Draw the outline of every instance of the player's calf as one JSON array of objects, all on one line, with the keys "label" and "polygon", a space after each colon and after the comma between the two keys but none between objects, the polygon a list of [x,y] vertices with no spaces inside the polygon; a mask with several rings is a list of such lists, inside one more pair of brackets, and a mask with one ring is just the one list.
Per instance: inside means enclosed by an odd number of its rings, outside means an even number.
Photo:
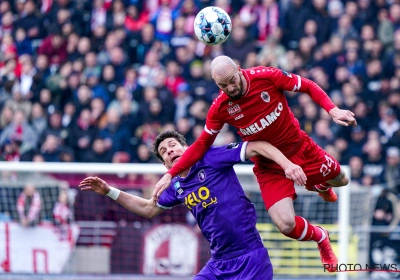
[{"label": "player's calf", "polygon": [[324,183],[324,186],[329,186],[340,187],[345,186],[349,183],[349,179],[345,173],[344,173],[342,169],[339,174],[339,175],[332,179],[325,182],[329,185],[325,185]]}]

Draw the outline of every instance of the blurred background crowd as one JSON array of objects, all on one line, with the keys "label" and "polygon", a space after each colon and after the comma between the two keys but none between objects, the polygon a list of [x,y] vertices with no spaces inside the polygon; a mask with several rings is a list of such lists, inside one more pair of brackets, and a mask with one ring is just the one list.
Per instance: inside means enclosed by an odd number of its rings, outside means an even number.
[{"label": "blurred background crowd", "polygon": [[[174,129],[184,135],[190,145],[203,130],[208,107],[219,92],[210,75],[210,62],[215,56],[224,54],[233,58],[243,69],[259,65],[277,67],[311,79],[321,86],[340,108],[352,110],[355,114],[359,125],[353,128],[340,127],[332,122],[328,114],[310,99],[308,95],[288,92],[287,99],[302,128],[318,143],[342,163],[350,165],[352,180],[364,186],[382,184],[396,194],[400,191],[400,1],[370,0],[343,1],[335,0],[244,0],[240,1],[218,0],[213,1],[201,0],[26,0],[6,1],[0,2],[0,109],[0,133],[1,159],[7,161],[83,162],[133,162],[138,163],[159,162],[150,152],[151,145],[158,132],[167,129]],[[229,13],[233,22],[232,35],[223,45],[209,47],[200,42],[193,35],[193,22],[198,10],[209,5],[219,6]],[[227,126],[217,139],[216,144],[225,144],[239,140],[235,131]]]}]

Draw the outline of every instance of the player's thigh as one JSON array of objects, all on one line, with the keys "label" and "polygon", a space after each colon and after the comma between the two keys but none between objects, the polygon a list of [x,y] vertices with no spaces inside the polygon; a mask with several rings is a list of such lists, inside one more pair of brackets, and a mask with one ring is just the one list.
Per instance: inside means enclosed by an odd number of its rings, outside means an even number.
[{"label": "player's thigh", "polygon": [[312,186],[318,184],[323,183],[329,180],[333,179],[339,175],[341,170],[339,162],[327,152],[310,140],[307,144],[306,148],[303,152],[304,154],[304,161],[301,166],[307,177],[307,186]]},{"label": "player's thigh", "polygon": [[295,225],[295,213],[293,205],[293,201],[291,197],[286,197],[277,202],[269,208],[268,212],[271,218],[274,223],[282,233],[289,234],[293,229]]},{"label": "player's thigh", "polygon": [[266,209],[269,210],[274,204],[283,199],[288,197],[294,200],[297,196],[295,192],[294,183],[293,181],[285,177],[284,172],[269,172],[258,167],[257,172],[255,168],[255,174],[258,182],[260,186],[261,193]]}]

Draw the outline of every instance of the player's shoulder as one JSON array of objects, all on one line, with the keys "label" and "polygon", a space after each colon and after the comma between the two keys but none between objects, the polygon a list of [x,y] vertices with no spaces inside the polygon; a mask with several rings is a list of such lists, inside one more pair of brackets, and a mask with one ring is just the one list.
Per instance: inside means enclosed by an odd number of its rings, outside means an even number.
[{"label": "player's shoulder", "polygon": [[213,146],[206,152],[206,156],[212,156],[220,154],[220,153],[225,151],[230,150],[236,149],[241,146],[242,143],[243,145],[243,142],[235,142],[229,144],[217,146]]},{"label": "player's shoulder", "polygon": [[219,94],[213,101],[211,105],[211,108],[213,108],[213,111],[214,109],[217,114],[218,110],[224,103],[229,102],[229,97],[221,90],[220,89]]},{"label": "player's shoulder", "polygon": [[262,78],[262,79],[274,77],[275,76],[282,73],[282,70],[279,69],[274,67],[260,66],[249,68],[244,70],[250,80],[254,80]]}]

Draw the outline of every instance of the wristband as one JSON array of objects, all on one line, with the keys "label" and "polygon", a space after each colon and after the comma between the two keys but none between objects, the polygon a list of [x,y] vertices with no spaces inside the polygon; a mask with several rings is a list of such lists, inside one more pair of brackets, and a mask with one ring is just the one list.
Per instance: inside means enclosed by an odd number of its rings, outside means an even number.
[{"label": "wristband", "polygon": [[118,189],[110,186],[110,190],[106,195],[113,199],[113,200],[117,200],[119,196],[121,191]]}]

